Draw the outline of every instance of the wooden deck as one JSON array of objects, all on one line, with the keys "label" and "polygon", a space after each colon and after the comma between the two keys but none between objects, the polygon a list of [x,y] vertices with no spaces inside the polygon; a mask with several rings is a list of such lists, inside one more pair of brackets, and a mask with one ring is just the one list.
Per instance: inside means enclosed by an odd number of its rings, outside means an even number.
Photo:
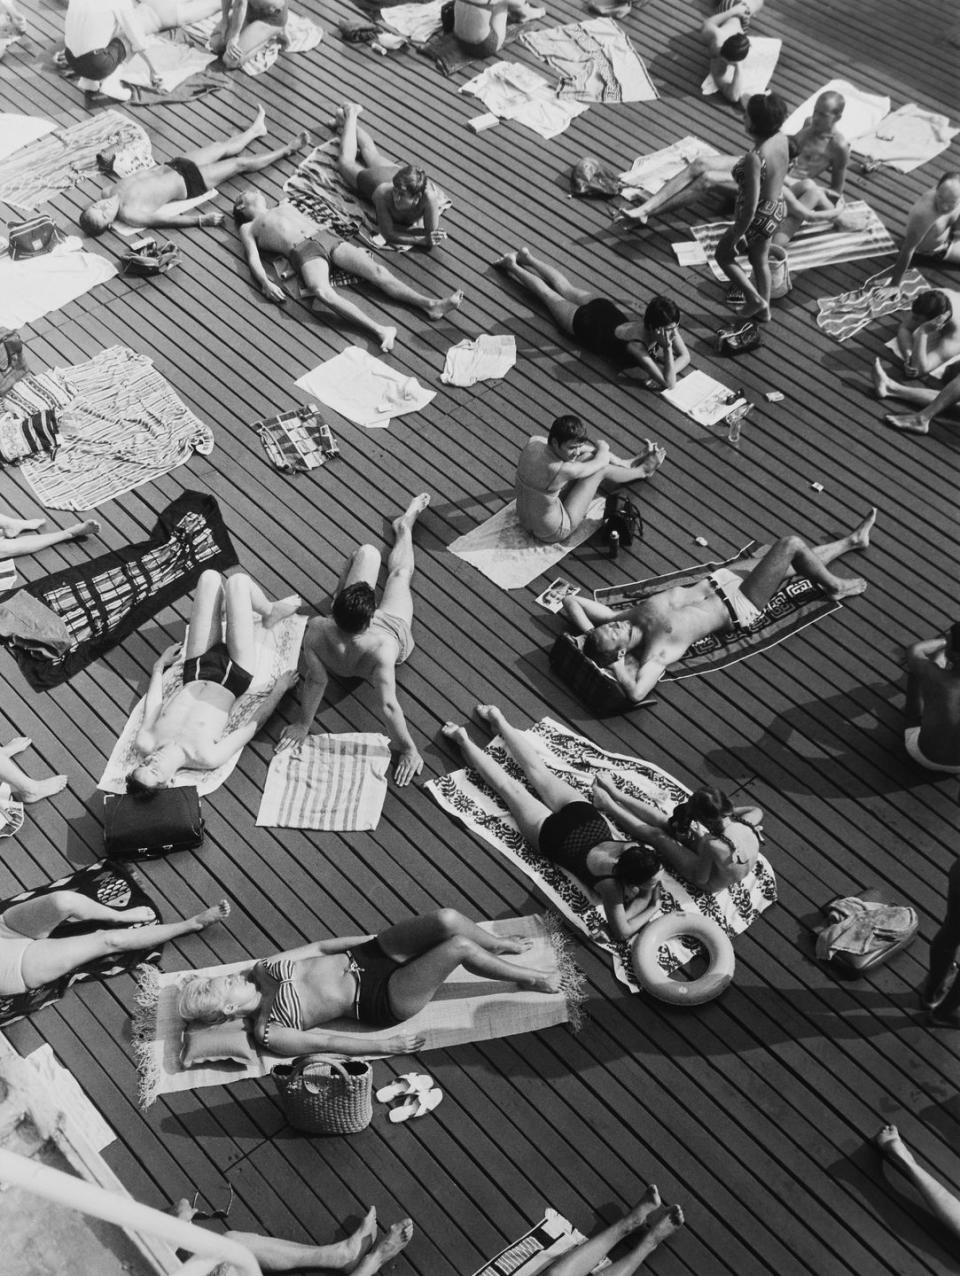
[{"label": "wooden deck", "polygon": [[[311,476],[287,480],[268,467],[250,421],[301,402],[294,378],[362,337],[337,333],[296,302],[271,308],[252,290],[231,230],[175,233],[185,264],[164,280],[114,281],[24,332],[34,364],[70,365],[117,341],[148,354],[218,437],[215,453],[99,509],[106,546],[135,542],[183,487],[216,494],[246,568],[270,590],[324,600],[357,541],[382,542],[389,517],[424,488],[434,499],[416,534],[418,649],[399,679],[403,704],[432,776],[455,764],[438,727],[494,696],[522,722],[558,715],[605,745],[652,759],[683,780],[738,787],[763,808],[781,901],[737,941],[737,980],[720,1001],[686,1014],[626,993],[588,946],[577,945],[590,992],[586,1025],[426,1055],[446,1100],[430,1119],[394,1128],[381,1116],[357,1139],[309,1140],[286,1130],[270,1084],[251,1083],[172,1096],[140,1114],[128,1037],[133,985],[127,977],[83,988],[7,1034],[22,1053],[47,1040],[118,1131],[107,1158],[135,1197],[159,1205],[196,1187],[215,1197],[227,1177],[238,1193],[232,1225],[322,1241],[372,1202],[386,1222],[409,1213],[418,1233],[394,1270],[465,1276],[553,1205],[585,1230],[621,1211],[651,1182],[684,1208],[689,1226],[649,1264],[663,1276],[930,1276],[956,1271],[955,1261],[903,1183],[883,1173],[867,1138],[892,1119],[936,1175],[959,1191],[956,1039],[919,1026],[916,997],[955,849],[956,782],[934,782],[903,759],[897,647],[955,619],[957,435],[945,426],[921,441],[887,431],[867,385],[868,365],[896,324],[888,318],[842,346],[816,329],[814,299],[857,285],[881,260],[799,275],[759,353],[733,365],[709,353],[724,294],[705,269],[678,270],[668,241],[686,237],[687,216],[626,238],[610,232],[606,205],[568,199],[564,170],[586,153],[624,169],[635,156],[691,132],[727,149],[744,147],[737,113],[698,96],[703,57],[692,32],[705,6],[652,0],[624,21],[662,94],[657,103],[592,108],[552,143],[510,123],[475,137],[464,123],[483,108],[421,58],[408,52],[386,59],[338,40],[335,22],[357,13],[345,0],[296,2],[328,31],[322,46],[196,104],[137,111],[163,159],[237,128],[262,99],[276,139],[307,124],[321,140],[335,105],[357,99],[385,148],[421,161],[454,199],[447,243],[430,257],[388,258],[398,275],[439,291],[466,288],[464,309],[441,324],[364,297],[402,331],[392,362],[441,390],[427,410],[370,433],[329,415],[344,457]],[[580,412],[620,449],[649,434],[667,444],[669,463],[643,494],[648,537],[614,566],[589,546],[565,559],[562,572],[589,587],[676,568],[695,558],[731,551],[747,539],[796,530],[814,543],[836,536],[876,503],[882,511],[873,549],[848,567],[868,577],[868,594],[772,653],[706,678],[664,687],[654,710],[595,723],[549,674],[545,652],[558,625],[533,605],[534,590],[505,593],[444,550],[451,539],[505,502],[521,442],[561,410]],[[204,851],[145,866],[144,876],[169,917],[225,894],[235,903],[229,924],[167,950],[166,970],[261,955],[323,935],[373,930],[406,913],[449,903],[476,916],[510,916],[541,906],[526,880],[442,815],[419,786],[390,792],[378,830],[348,837],[253,827],[277,720],[207,803]],[[40,765],[70,772],[69,793],[31,810],[20,836],[3,844],[0,896],[57,876],[98,854],[99,770],[159,650],[181,633],[187,599],[60,690],[36,697],[8,657],[0,663],[3,736],[31,734]],[[757,402],[738,450],[574,351],[489,263],[523,241],[611,295],[671,292],[681,303],[695,364],[742,385]],[[768,5],[755,30],[785,39],[775,87],[795,104],[834,75],[938,110],[956,109],[956,51],[944,37],[955,16],[947,0],[783,0]],[[876,883],[917,906],[922,940],[861,983],[838,984],[810,959],[803,921],[828,899]],[[49,0],[26,0],[31,37],[0,65],[0,108],[78,121],[84,103],[50,68],[64,10]],[[521,356],[506,380],[462,391],[438,385],[445,350],[464,336],[513,331]],[[907,177],[888,170],[850,180],[897,235],[911,200],[959,161],[957,147]],[[335,687],[320,719],[329,731],[366,729],[371,697]],[[73,545],[19,563],[28,580],[96,551]],[[18,474],[5,472],[2,507],[35,510]],[[85,198],[75,191],[52,202],[61,224],[72,222]],[[552,0],[551,20],[576,19],[575,0]],[[255,179],[275,196],[289,164]]]}]

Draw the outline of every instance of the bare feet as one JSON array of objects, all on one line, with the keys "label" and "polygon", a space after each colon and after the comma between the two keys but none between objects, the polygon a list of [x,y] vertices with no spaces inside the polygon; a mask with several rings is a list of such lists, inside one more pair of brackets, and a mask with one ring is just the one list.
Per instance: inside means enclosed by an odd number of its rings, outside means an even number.
[{"label": "bare feet", "polygon": [[898,430],[920,434],[928,434],[930,423],[919,413],[911,413],[909,414],[887,414],[884,418],[887,424]]},{"label": "bare feet", "polygon": [[651,444],[650,449],[644,454],[633,458],[630,468],[635,469],[640,477],[649,478],[662,465],[666,458],[666,451],[663,446],[656,444]]},{"label": "bare feet", "polygon": [[69,536],[74,539],[82,539],[87,536],[99,533],[101,529],[101,525],[97,519],[89,519],[82,523],[74,525],[67,529]]},{"label": "bare feet", "polygon": [[874,1142],[882,1156],[895,1163],[911,1163],[914,1158],[904,1144],[895,1124],[888,1124],[880,1129],[874,1137]]},{"label": "bare feet", "polygon": [[561,976],[559,971],[541,971],[522,970],[523,979],[519,978],[515,981],[533,991],[537,991],[549,994],[559,993],[561,989]]},{"label": "bare feet", "polygon": [[56,775],[41,781],[31,780],[28,785],[19,790],[14,790],[15,796],[22,802],[26,804],[32,804],[52,796],[61,791],[67,786],[68,780],[67,775]]},{"label": "bare feet", "polygon": [[371,1207],[355,1232],[338,1246],[339,1253],[338,1257],[342,1258],[342,1268],[352,1268],[372,1246],[377,1234],[377,1219],[375,1207]]},{"label": "bare feet", "polygon": [[527,246],[522,246],[516,253],[516,258],[519,264],[525,266],[529,266],[532,258],[531,250]]},{"label": "bare feet", "polygon": [[878,511],[874,506],[859,526],[855,529],[850,538],[851,549],[866,550],[870,543],[870,534],[876,521]]},{"label": "bare feet", "polygon": [[518,259],[518,252],[508,252],[498,259],[493,263],[496,268],[508,270],[517,265]]},{"label": "bare feet", "polygon": [[273,603],[270,612],[262,619],[262,626],[266,629],[271,629],[283,620],[295,614],[303,603],[299,595],[293,595]]},{"label": "bare feet", "polygon": [[881,399],[889,397],[891,389],[891,382],[883,368],[879,356],[874,361],[872,370],[873,376],[873,382],[876,396]]},{"label": "bare feet", "polygon": [[466,727],[448,720],[441,728],[443,736],[460,746],[464,741],[468,739],[468,735]]},{"label": "bare feet", "polygon": [[475,708],[475,715],[483,722],[496,730],[500,730],[504,723],[505,719],[503,714],[499,707],[491,704],[480,704],[478,703]]},{"label": "bare feet", "polygon": [[37,531],[46,524],[46,519],[41,518],[35,519],[18,519],[9,517],[3,519],[2,535],[7,538],[14,538],[24,532]]},{"label": "bare feet", "polygon": [[255,117],[248,130],[249,135],[252,138],[265,136],[268,132],[265,117],[265,110],[263,105],[259,105]]},{"label": "bare feet", "polygon": [[518,955],[530,950],[534,942],[532,938],[528,937],[514,939],[504,938],[498,939],[495,951],[498,955]]},{"label": "bare feet", "polygon": [[633,1231],[644,1225],[648,1216],[660,1207],[662,1203],[657,1185],[651,1184],[647,1189],[636,1206],[621,1220],[625,1231]]},{"label": "bare feet", "polygon": [[394,327],[387,326],[378,328],[377,335],[380,341],[380,348],[382,352],[390,352],[393,350],[397,336],[397,329]]},{"label": "bare feet", "polygon": [[309,146],[311,141],[310,135],[308,130],[302,129],[293,137],[287,147],[288,154],[291,155],[295,154]]},{"label": "bare feet", "polygon": [[229,901],[225,899],[213,906],[194,916],[190,920],[198,931],[206,928],[211,925],[224,920],[229,916],[231,909]]},{"label": "bare feet", "polygon": [[0,746],[0,754],[9,758],[17,755],[28,749],[32,743],[32,739],[28,737],[23,736],[21,737],[16,737],[4,746]]},{"label": "bare feet", "polygon": [[649,1239],[658,1244],[668,1239],[684,1225],[684,1216],[680,1205],[671,1206],[668,1211],[648,1232]]},{"label": "bare feet", "polygon": [[411,529],[419,516],[429,506],[431,498],[430,493],[421,493],[413,498],[404,512],[393,520],[392,526],[395,538],[405,529]]},{"label": "bare feet", "polygon": [[148,924],[157,922],[157,916],[153,908],[148,905],[125,910],[116,910],[118,922],[127,925]]},{"label": "bare feet", "polygon": [[429,304],[425,311],[429,320],[436,321],[452,311],[460,308],[464,299],[464,293],[461,289],[450,294],[447,298],[439,299]]},{"label": "bare feet", "polygon": [[407,1218],[391,1227],[386,1236],[369,1254],[368,1261],[376,1266],[370,1266],[369,1271],[374,1272],[391,1260],[409,1244],[413,1236],[414,1227],[411,1219]]},{"label": "bare feet", "polygon": [[837,578],[838,584],[829,590],[831,597],[838,600],[861,594],[867,589],[867,582],[861,578]]}]

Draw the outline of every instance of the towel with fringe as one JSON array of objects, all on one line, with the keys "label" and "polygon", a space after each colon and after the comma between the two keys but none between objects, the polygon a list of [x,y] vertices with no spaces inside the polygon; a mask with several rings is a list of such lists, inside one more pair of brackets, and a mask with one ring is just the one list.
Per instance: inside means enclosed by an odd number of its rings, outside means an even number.
[{"label": "towel with fringe", "polygon": [[[519,965],[557,970],[562,978],[559,993],[545,993],[521,989],[456,969],[426,1008],[403,1023],[403,1031],[425,1037],[424,1051],[541,1030],[568,1022],[579,1028],[583,978],[569,951],[569,942],[555,918],[547,915],[519,917],[479,923],[490,934],[533,940],[529,950],[508,959]],[[285,1059],[262,1051],[252,1064],[220,1063],[183,1069],[179,1062],[184,1025],[176,1009],[181,986],[195,976],[217,977],[253,967],[250,960],[204,970],[163,974],[148,966],[137,969],[139,988],[133,1035],[140,1077],[140,1103],[147,1108],[159,1095],[266,1076]],[[396,1028],[372,1029],[351,1019],[326,1023],[324,1029],[369,1037],[371,1058],[389,1057],[388,1040],[398,1032]]]},{"label": "towel with fringe", "polygon": [[[526,841],[504,803],[473,770],[463,768],[424,785],[439,805],[526,874],[564,918],[612,956],[616,978],[636,990],[630,959],[630,944],[610,939],[600,898],[576,877],[543,857]],[[588,802],[593,781],[601,771],[614,778],[623,792],[653,803],[666,815],[691,792],[665,771],[649,762],[606,750],[549,718],[542,719],[525,733],[541,750],[551,771],[583,794]],[[759,854],[755,871],[728,891],[704,892],[664,871],[661,878],[660,916],[676,912],[699,913],[717,922],[730,937],[743,932],[777,897],[775,877],[767,860]],[[695,948],[682,939],[660,947],[659,964],[670,972],[689,959]],[[532,793],[523,773],[497,736],[485,750]],[[615,830],[613,836],[621,840],[624,835]]]}]

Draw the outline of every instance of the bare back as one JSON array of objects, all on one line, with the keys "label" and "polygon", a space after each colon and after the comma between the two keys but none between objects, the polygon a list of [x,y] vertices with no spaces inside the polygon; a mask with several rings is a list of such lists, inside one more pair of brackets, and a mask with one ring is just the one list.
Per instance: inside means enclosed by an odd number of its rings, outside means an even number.
[{"label": "bare back", "polygon": [[359,677],[371,682],[383,668],[396,665],[399,653],[397,641],[382,629],[373,627],[357,635],[347,635],[341,632],[331,617],[315,617],[308,624],[304,639],[304,648],[317,658],[328,672],[341,677]]},{"label": "bare back", "polygon": [[936,660],[927,660],[916,670],[923,702],[919,743],[925,755],[943,763],[960,763],[960,673],[945,667]]}]

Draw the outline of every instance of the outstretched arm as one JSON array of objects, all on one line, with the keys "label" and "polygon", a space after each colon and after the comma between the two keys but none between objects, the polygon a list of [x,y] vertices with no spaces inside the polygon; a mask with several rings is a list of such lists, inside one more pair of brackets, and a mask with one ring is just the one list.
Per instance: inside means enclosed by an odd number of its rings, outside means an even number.
[{"label": "outstretched arm", "polygon": [[174,214],[166,214],[155,211],[146,211],[135,216],[131,213],[135,225],[152,228],[220,227],[225,220],[223,212],[209,212],[205,213],[191,211]]},{"label": "outstretched arm", "polygon": [[250,273],[260,290],[267,299],[278,304],[283,303],[286,299],[286,293],[280,286],[269,279],[266,273],[252,227],[250,223],[246,223],[240,227],[240,238]]},{"label": "outstretched arm", "polygon": [[403,712],[396,695],[395,668],[393,662],[382,659],[371,682],[379,698],[382,717],[388,733],[392,747],[398,750],[399,755],[393,776],[399,786],[405,786],[422,770],[423,761],[408,730]]},{"label": "outstretched arm", "polygon": [[328,675],[326,669],[314,652],[305,646],[302,653],[301,662],[304,672],[304,678],[301,690],[298,716],[295,722],[285,727],[275,748],[275,752],[300,743],[306,739],[323,699],[328,682]]}]

